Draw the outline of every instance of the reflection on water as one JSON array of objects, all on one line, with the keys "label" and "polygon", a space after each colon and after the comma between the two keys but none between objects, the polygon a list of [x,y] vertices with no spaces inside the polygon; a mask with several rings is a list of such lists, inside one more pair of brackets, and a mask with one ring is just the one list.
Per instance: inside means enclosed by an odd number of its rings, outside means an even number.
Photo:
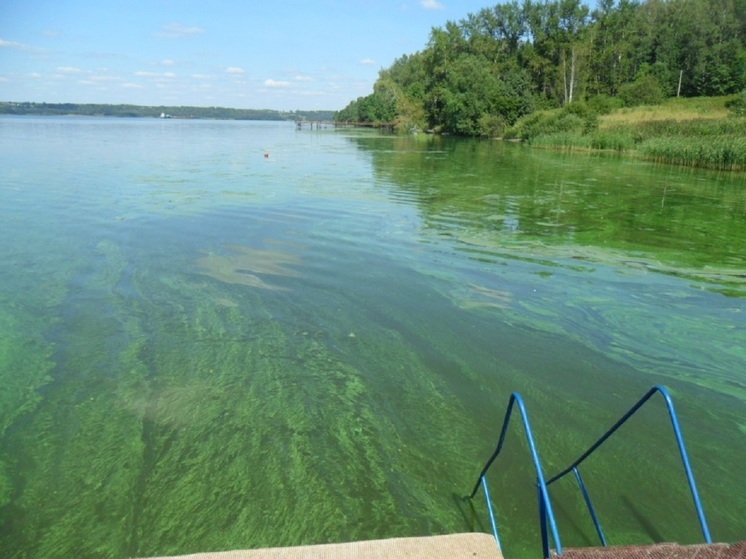
[{"label": "reflection on water", "polygon": [[[607,157],[562,156],[512,145],[425,137],[403,138],[345,131],[296,132],[291,123],[269,123],[38,118],[1,118],[0,123],[0,249],[5,258],[0,277],[0,544],[10,557],[122,557],[488,529],[480,510],[475,520],[462,500],[492,447],[510,391],[522,391],[549,473],[570,460],[654,383],[665,382],[674,392],[714,537],[725,541],[741,538],[746,496],[733,489],[743,486],[744,420],[746,189],[740,177],[671,169]],[[584,472],[611,541],[698,541],[698,530],[662,410],[650,408]],[[537,513],[525,448],[514,433],[493,484],[508,557],[539,551]],[[572,489],[559,486],[555,496],[565,545],[585,545],[594,538]]]},{"label": "reflection on water", "polygon": [[743,177],[726,174],[700,174],[605,156],[581,157],[532,151],[501,143],[469,142],[454,143],[431,137],[357,138],[351,140],[362,150],[370,153],[378,176],[420,196],[426,223],[442,235],[456,236],[461,242],[516,256],[553,259],[572,259],[651,270],[731,285],[742,297],[745,293],[746,191]]}]

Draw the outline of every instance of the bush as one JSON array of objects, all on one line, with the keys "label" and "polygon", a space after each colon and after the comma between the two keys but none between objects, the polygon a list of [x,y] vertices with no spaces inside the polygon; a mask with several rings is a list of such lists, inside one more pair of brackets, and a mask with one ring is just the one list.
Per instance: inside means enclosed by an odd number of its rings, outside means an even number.
[{"label": "bush", "polygon": [[584,103],[572,103],[559,110],[539,111],[521,119],[512,127],[505,132],[505,138],[516,138],[531,142],[537,137],[559,133],[586,134],[593,132],[598,129],[598,115]]},{"label": "bush", "polygon": [[593,111],[600,115],[605,115],[610,113],[614,110],[622,107],[622,102],[620,99],[603,94],[588,98],[587,104]]},{"label": "bush", "polygon": [[726,102],[726,106],[734,115],[739,116],[746,116],[746,89],[742,93],[733,99]]},{"label": "bush", "polygon": [[665,97],[662,89],[657,79],[652,74],[647,74],[638,78],[633,82],[622,85],[619,89],[618,96],[626,107],[645,105],[654,105],[662,103]]},{"label": "bush", "polygon": [[506,128],[506,121],[501,115],[491,114],[481,116],[478,122],[479,132],[480,136],[490,138],[496,138],[502,136]]}]

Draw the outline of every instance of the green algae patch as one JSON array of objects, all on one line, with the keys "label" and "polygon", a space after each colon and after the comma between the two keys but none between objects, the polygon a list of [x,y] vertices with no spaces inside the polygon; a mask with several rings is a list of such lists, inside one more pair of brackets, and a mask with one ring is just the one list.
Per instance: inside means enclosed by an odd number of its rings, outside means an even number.
[{"label": "green algae patch", "polygon": [[[495,443],[509,393],[524,394],[547,471],[566,465],[655,382],[672,387],[713,534],[724,540],[739,538],[746,502],[731,489],[741,486],[744,389],[742,380],[744,315],[740,299],[715,291],[740,288],[736,277],[742,264],[744,192],[735,181],[697,172],[690,176],[598,158],[579,160],[496,144],[418,138],[412,145],[398,137],[297,134],[291,125],[269,164],[247,152],[252,123],[136,123],[137,131],[157,126],[157,140],[106,120],[81,150],[79,119],[67,124],[54,151],[53,133],[23,145],[38,152],[30,165],[9,173],[25,156],[0,134],[0,176],[21,183],[0,209],[0,247],[9,264],[1,269],[0,376],[13,391],[2,394],[0,454],[0,547],[8,557],[130,557],[487,530],[490,524],[483,507],[472,513],[461,497],[470,490]],[[647,413],[584,473],[612,542],[652,539],[650,526],[667,539],[685,542],[698,539],[665,430],[666,414]],[[491,478],[508,557],[540,554],[534,478],[519,428],[507,440],[510,452]],[[584,544],[594,537],[576,493],[563,485],[556,490],[563,538]],[[52,153],[59,176],[41,175]],[[122,150],[99,149],[102,133]]]},{"label": "green algae patch", "polygon": [[[23,330],[29,323],[21,321],[18,316],[8,312],[8,305],[0,305],[0,387],[0,441],[11,426],[20,419],[36,410],[43,399],[41,389],[52,381],[51,375],[55,362],[51,359],[54,349],[40,336]],[[13,486],[17,481],[16,468],[18,463],[4,451],[0,456],[0,510],[11,502],[14,491]]]},{"label": "green algae patch", "polygon": [[482,308],[491,308],[506,309],[511,305],[513,298],[512,293],[504,290],[490,288],[485,286],[473,284],[466,285],[465,293],[458,297],[458,304],[462,309],[466,310]]},{"label": "green algae patch", "polygon": [[[445,533],[461,529],[462,521],[452,506],[452,492],[461,491],[461,472],[473,470],[475,453],[442,453],[444,448],[468,447],[473,424],[467,419],[460,399],[451,399],[448,379],[432,375],[432,365],[413,350],[394,324],[382,326],[354,309],[343,312],[306,291],[293,297],[286,291],[243,289],[244,284],[194,282],[190,276],[159,274],[133,266],[116,244],[100,245],[101,266],[84,280],[91,299],[72,303],[68,316],[86,316],[65,333],[59,359],[68,372],[64,382],[53,386],[26,426],[5,440],[23,477],[23,491],[12,500],[12,517],[5,518],[5,528],[13,527],[13,542],[2,542],[12,555],[30,552],[40,556],[114,557],[323,542],[407,534]],[[314,320],[304,313],[275,320],[279,302],[291,296],[291,307],[315,301]],[[442,340],[419,341],[435,348]]]},{"label": "green algae patch", "polygon": [[[178,332],[193,339],[181,352],[160,351],[153,353],[158,376],[151,381],[147,410],[147,456],[135,536],[139,554],[188,552],[193,550],[315,543],[410,532],[423,533],[431,522],[448,526],[457,519],[440,518],[443,502],[433,509],[433,496],[417,472],[429,471],[433,479],[448,479],[453,474],[432,465],[432,456],[444,441],[468,437],[468,425],[456,431],[453,419],[461,416],[460,406],[445,397],[445,387],[433,382],[419,357],[407,349],[395,331],[371,331],[371,324],[351,323],[346,316],[337,317],[336,333],[286,325],[267,318],[272,303],[247,293],[237,297],[240,307],[222,308],[202,303],[221,291],[176,280],[169,284],[180,293],[189,321],[200,328]],[[360,368],[355,362],[370,363],[370,355],[393,354],[386,362],[397,363],[396,370]],[[395,381],[401,389],[394,402],[386,387]],[[429,443],[420,446],[408,443],[416,433]],[[353,327],[359,334],[348,336]]]},{"label": "green algae patch", "polygon": [[18,311],[23,311],[15,306],[16,313],[9,312],[15,305],[0,302],[0,383],[2,387],[0,405],[0,438],[19,417],[34,410],[43,397],[38,391],[52,380],[50,374],[54,366],[53,355],[53,348],[37,333],[25,331],[33,317],[21,316]]},{"label": "green algae patch", "polygon": [[204,274],[225,283],[237,284],[264,289],[282,289],[263,280],[260,276],[265,275],[296,276],[297,272],[287,266],[299,264],[299,258],[288,252],[257,249],[251,247],[231,245],[227,247],[228,253],[209,253],[194,261]]}]

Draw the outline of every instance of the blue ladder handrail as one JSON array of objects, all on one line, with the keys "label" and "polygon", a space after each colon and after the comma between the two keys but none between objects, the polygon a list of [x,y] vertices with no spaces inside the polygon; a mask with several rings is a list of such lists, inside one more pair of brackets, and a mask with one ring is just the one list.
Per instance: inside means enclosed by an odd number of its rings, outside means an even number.
[{"label": "blue ladder handrail", "polygon": [[587,503],[603,545],[605,545],[605,538],[600,530],[599,524],[578,469],[579,465],[607,440],[656,393],[661,393],[667,408],[690,489],[696,511],[704,538],[707,543],[712,543],[709,529],[699,495],[676,412],[669,391],[663,386],[657,385],[652,388],[602,436],[568,467],[547,481],[547,487],[571,472],[574,472]]},{"label": "blue ladder handrail", "polygon": [[562,547],[543,471],[525,406],[522,397],[516,392],[511,394],[505,415],[499,440],[495,450],[483,468],[469,498],[473,499],[480,486],[484,485],[493,533],[499,547],[500,543],[494,514],[491,503],[487,482],[485,475],[501,451],[503,446],[512,415],[513,406],[517,403],[536,472],[537,480],[542,536],[545,557],[549,557],[549,543],[546,524],[548,520],[557,553],[562,553]]},{"label": "blue ladder handrail", "polygon": [[550,558],[550,548],[548,522],[557,555],[562,554],[562,547],[548,491],[548,486],[573,471],[594,523],[602,545],[606,546],[607,542],[591,500],[578,468],[580,464],[607,440],[656,393],[660,393],[664,399],[672,425],[705,542],[712,543],[711,537],[696,485],[677,416],[670,394],[665,387],[659,385],[653,387],[602,436],[568,467],[546,482],[526,410],[522,397],[517,393],[511,394],[498,443],[495,450],[484,466],[469,497],[472,500],[479,488],[483,485],[494,536],[499,546],[500,542],[494,513],[487,484],[486,474],[501,451],[504,443],[512,414],[513,406],[517,402],[537,476],[541,530],[544,556]]}]

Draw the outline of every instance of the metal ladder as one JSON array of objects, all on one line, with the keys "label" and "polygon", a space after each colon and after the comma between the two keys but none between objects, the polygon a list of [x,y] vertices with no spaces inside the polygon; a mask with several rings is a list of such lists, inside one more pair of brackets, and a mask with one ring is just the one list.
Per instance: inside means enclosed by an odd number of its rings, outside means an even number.
[{"label": "metal ladder", "polygon": [[485,464],[468,499],[473,499],[480,487],[484,488],[488,511],[494,536],[499,547],[501,547],[496,517],[490,496],[486,475],[500,453],[502,449],[515,405],[519,409],[536,474],[542,544],[544,557],[549,558],[551,554],[550,549],[553,542],[556,555],[561,555],[563,550],[559,533],[548,489],[550,485],[572,472],[576,479],[600,540],[602,546],[608,546],[607,541],[591,499],[579,470],[580,465],[607,440],[656,393],[661,393],[668,411],[704,539],[706,543],[712,543],[711,537],[694,478],[676,413],[671,397],[667,389],[662,386],[654,386],[602,436],[570,465],[559,473],[547,480],[544,474],[525,405],[519,393],[511,394],[503,422],[501,433],[495,450]]}]

